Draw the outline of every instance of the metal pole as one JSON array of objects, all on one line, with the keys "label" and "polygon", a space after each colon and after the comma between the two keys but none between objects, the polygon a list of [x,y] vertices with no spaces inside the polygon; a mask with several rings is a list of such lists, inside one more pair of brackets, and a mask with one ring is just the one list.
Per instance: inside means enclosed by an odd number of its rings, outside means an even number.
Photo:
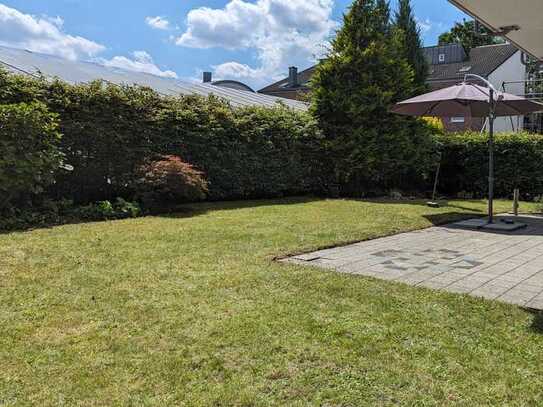
[{"label": "metal pole", "polygon": [[520,193],[519,189],[517,188],[515,189],[514,190],[514,196],[513,211],[515,216],[518,216],[519,207]]},{"label": "metal pole", "polygon": [[490,88],[489,91],[490,101],[489,124],[489,184],[488,219],[488,223],[493,223],[494,218],[493,213],[494,187],[494,121],[495,117],[494,102],[494,89]]},{"label": "metal pole", "polygon": [[439,177],[440,172],[441,160],[440,160],[437,167],[434,184],[433,189],[432,197],[432,201],[435,202],[436,200],[437,189]]}]

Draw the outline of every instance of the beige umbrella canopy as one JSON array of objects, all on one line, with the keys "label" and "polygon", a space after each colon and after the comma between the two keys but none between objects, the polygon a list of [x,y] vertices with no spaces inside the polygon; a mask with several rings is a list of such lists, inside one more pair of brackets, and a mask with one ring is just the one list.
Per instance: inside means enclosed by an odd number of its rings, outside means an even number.
[{"label": "beige umbrella canopy", "polygon": [[491,114],[490,93],[494,91],[494,117],[503,116],[515,116],[522,115],[543,110],[543,105],[512,94],[497,92],[490,88],[464,82],[460,84],[428,93],[401,102],[392,107],[392,112],[405,115],[447,117],[459,116],[470,117],[487,117]]},{"label": "beige umbrella canopy", "polygon": [[489,121],[489,197],[488,222],[493,223],[494,175],[494,119],[498,116],[516,116],[536,112],[543,111],[543,105],[508,93],[497,92],[490,83],[483,78],[476,75],[466,75],[466,80],[469,76],[485,83],[489,87],[484,87],[465,81],[460,84],[421,95],[398,103],[390,110],[395,113],[404,115],[419,116],[452,117],[456,116],[473,117],[488,117]]}]

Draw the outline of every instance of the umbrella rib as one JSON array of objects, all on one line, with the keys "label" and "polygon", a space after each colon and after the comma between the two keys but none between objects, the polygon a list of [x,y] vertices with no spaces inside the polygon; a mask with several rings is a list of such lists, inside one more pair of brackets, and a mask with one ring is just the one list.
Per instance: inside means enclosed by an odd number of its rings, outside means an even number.
[{"label": "umbrella rib", "polygon": [[516,115],[520,116],[525,114],[523,113],[518,109],[511,105],[507,102],[506,101],[502,101],[497,103],[502,103],[506,105],[510,108],[514,110],[519,114]]},{"label": "umbrella rib", "polygon": [[422,116],[425,116],[429,114],[431,114],[432,110],[442,102],[440,101],[438,101],[434,103],[430,108],[426,110],[425,114]]}]

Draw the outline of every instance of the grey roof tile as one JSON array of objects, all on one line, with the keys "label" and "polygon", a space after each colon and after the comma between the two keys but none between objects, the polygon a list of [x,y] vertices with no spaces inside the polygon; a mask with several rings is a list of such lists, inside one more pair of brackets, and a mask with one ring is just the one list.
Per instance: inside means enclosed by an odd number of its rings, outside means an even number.
[{"label": "grey roof tile", "polygon": [[[447,63],[431,65],[428,80],[432,88],[446,87],[461,81],[466,73],[476,74],[485,77],[489,75],[519,50],[512,44],[500,44],[473,48],[470,53],[469,57],[466,61],[454,63]],[[288,87],[288,77],[282,80],[262,88],[257,92],[268,94],[278,94],[276,95],[308,90],[308,83],[316,68],[316,65],[298,73],[298,80],[299,86],[295,88]],[[471,66],[470,71],[460,72],[461,68]],[[432,49],[437,47],[427,47],[426,50]]]},{"label": "grey roof tile", "polygon": [[[458,81],[462,80],[465,74],[469,73],[487,77],[512,56],[519,50],[514,45],[508,44],[502,44],[498,45],[493,45],[474,48],[470,51],[469,59],[465,61],[447,64],[437,64],[431,66],[428,82],[443,81]],[[463,73],[462,68],[471,68]]]}]

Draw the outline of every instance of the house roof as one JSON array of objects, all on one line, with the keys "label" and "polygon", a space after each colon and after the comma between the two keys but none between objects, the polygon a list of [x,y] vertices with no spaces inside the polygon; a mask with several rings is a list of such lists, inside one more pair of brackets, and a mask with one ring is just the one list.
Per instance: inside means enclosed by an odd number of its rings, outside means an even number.
[{"label": "house roof", "polygon": [[217,86],[210,84],[196,83],[142,73],[107,67],[96,63],[65,60],[57,57],[28,51],[0,46],[0,66],[14,73],[36,76],[41,74],[47,78],[56,78],[72,84],[90,82],[94,80],[100,80],[119,85],[137,85],[150,87],[160,94],[172,96],[185,95],[196,95],[207,96],[212,94],[225,99],[234,107],[252,106],[273,107],[281,103],[295,110],[307,110],[308,105],[302,102],[260,94],[248,91]]},{"label": "house roof", "polygon": [[[462,80],[465,74],[469,73],[487,77],[519,50],[513,44],[499,44],[473,48],[470,52],[469,59],[461,62],[434,64],[430,66],[430,73],[427,80],[431,84],[433,88],[438,88],[440,83],[444,86],[449,86],[451,82],[457,82]],[[288,77],[259,90],[258,93],[275,94],[282,94],[301,91],[308,89],[308,83],[317,66],[314,66],[298,73],[298,79],[299,87],[288,87]],[[425,52],[429,56],[438,48],[443,48],[448,46],[425,47]],[[451,48],[457,48],[459,44],[450,44]],[[463,67],[466,69],[470,67],[469,71],[461,71]]]},{"label": "house roof", "polygon": [[233,80],[220,80],[216,81],[213,81],[211,84],[215,86],[218,86],[226,88],[241,90],[246,91],[253,93],[255,93],[255,91],[249,86],[241,82]]},{"label": "house roof", "polygon": [[[428,78],[428,83],[444,81],[442,82],[460,81],[464,78],[465,74],[475,74],[483,77],[487,77],[515,54],[518,50],[514,45],[508,44],[500,44],[498,45],[493,45],[477,47],[472,49],[469,54],[469,58],[466,61],[441,64],[435,64],[430,66],[430,70]],[[429,53],[433,47],[428,47],[426,52]]]},{"label": "house roof", "polygon": [[313,66],[298,73],[298,81],[297,79],[298,86],[294,87],[288,86],[288,77],[263,88],[258,91],[260,93],[264,93],[268,94],[288,92],[294,92],[306,90],[308,89],[309,82],[317,66]]}]

